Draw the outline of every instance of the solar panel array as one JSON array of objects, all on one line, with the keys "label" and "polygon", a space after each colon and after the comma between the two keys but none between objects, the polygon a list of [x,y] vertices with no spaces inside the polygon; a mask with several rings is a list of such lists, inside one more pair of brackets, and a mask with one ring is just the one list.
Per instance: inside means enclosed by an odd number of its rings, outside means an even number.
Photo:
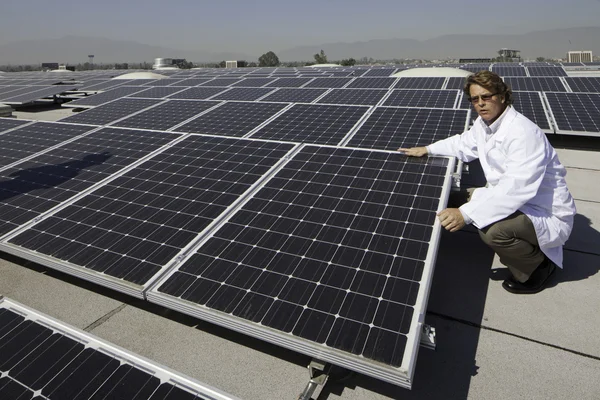
[{"label": "solar panel array", "polygon": [[[85,99],[99,104],[56,123],[35,123],[20,127],[0,120],[0,145],[7,150],[1,171],[2,250],[97,283],[184,312],[265,340],[403,386],[410,386],[440,230],[434,214],[445,205],[455,161],[445,158],[410,159],[395,151],[399,147],[422,146],[468,129],[471,105],[461,99],[462,79],[390,77],[396,68],[319,68],[181,71],[170,73],[168,80],[125,81],[113,90],[132,91],[120,98],[110,98],[110,90]],[[541,125],[548,123],[550,96],[571,93],[516,92],[516,107]],[[89,87],[104,85],[100,76],[89,80]]]}]

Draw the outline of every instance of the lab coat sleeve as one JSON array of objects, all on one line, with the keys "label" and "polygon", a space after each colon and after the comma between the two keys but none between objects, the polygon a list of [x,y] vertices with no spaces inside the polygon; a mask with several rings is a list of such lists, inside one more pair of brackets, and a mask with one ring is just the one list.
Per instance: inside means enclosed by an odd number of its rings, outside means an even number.
[{"label": "lab coat sleeve", "polygon": [[433,155],[456,157],[464,162],[468,162],[478,158],[477,147],[477,141],[475,135],[475,128],[471,128],[471,129],[459,135],[455,135],[446,139],[441,140],[427,146],[428,154]]},{"label": "lab coat sleeve", "polygon": [[471,201],[461,206],[460,210],[471,218],[473,225],[481,229],[512,214],[531,199],[535,197],[543,179],[548,161],[548,150],[542,137],[543,133],[539,130],[532,130],[514,125],[512,134],[504,140],[506,141],[504,148],[506,152],[504,164],[505,169],[496,185],[477,189],[473,195]]}]

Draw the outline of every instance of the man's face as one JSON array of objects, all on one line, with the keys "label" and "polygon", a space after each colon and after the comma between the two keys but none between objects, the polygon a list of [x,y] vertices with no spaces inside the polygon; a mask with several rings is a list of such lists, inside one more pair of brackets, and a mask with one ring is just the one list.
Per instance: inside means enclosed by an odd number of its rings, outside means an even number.
[{"label": "man's face", "polygon": [[501,115],[505,108],[503,95],[496,94],[481,86],[474,84],[470,85],[470,96],[472,100],[473,107],[486,123],[490,124],[496,120]]}]

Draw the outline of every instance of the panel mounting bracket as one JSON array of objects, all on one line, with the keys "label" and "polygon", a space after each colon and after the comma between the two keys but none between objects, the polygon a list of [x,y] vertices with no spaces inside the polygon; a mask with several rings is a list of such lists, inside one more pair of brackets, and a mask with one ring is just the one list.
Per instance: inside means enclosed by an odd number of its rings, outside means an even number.
[{"label": "panel mounting bracket", "polygon": [[434,351],[436,347],[436,332],[435,328],[427,324],[423,324],[421,333],[420,342],[421,346],[425,347]]},{"label": "panel mounting bracket", "polygon": [[315,391],[318,386],[324,386],[328,379],[329,375],[329,370],[331,365],[321,360],[313,359],[308,366],[309,376],[309,381],[303,392],[302,392],[298,398],[298,400],[310,400],[312,395]]}]

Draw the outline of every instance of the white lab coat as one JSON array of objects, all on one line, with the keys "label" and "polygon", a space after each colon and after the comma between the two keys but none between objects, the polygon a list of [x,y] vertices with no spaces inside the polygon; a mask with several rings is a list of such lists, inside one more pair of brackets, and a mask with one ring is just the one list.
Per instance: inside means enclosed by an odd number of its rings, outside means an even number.
[{"label": "white lab coat", "polygon": [[511,107],[507,107],[503,114],[492,124],[488,127],[479,116],[470,130],[427,146],[429,154],[435,155],[454,156],[466,162],[479,158],[488,183],[487,187],[475,189],[470,201],[459,208],[465,219],[480,229],[506,217],[519,210],[530,218],[535,228],[540,248],[556,265],[562,267],[563,256],[562,247],[571,233],[576,207],[565,181],[566,170],[559,160],[555,151],[539,127]]}]

